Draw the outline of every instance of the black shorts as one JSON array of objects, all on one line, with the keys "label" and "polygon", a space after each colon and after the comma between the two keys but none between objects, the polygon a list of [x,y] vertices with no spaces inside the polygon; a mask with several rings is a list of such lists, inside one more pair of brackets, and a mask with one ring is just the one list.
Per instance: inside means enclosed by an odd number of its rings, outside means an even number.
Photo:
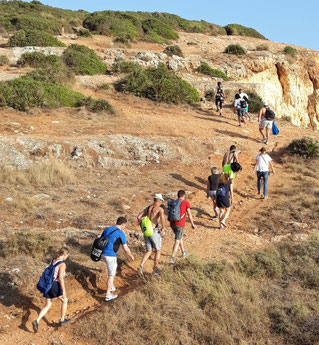
[{"label": "black shorts", "polygon": [[220,98],[216,98],[215,101],[216,106],[220,108],[221,109],[222,109],[224,101],[224,99]]},{"label": "black shorts", "polygon": [[57,281],[53,281],[53,284],[51,288],[48,292],[49,293],[43,294],[43,297],[52,299],[55,298],[59,297],[63,295],[63,291],[61,286],[59,282]]}]

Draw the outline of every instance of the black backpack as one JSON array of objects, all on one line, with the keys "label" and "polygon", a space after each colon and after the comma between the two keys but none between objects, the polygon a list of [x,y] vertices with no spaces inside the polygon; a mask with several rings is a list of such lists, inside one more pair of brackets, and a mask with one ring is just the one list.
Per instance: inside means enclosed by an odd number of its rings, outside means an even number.
[{"label": "black backpack", "polygon": [[271,121],[275,119],[276,116],[275,115],[274,111],[270,110],[271,109],[266,109],[265,117],[267,121],[268,120]]},{"label": "black backpack", "polygon": [[120,229],[117,228],[108,235],[106,239],[104,239],[103,232],[104,234],[104,230],[100,237],[94,240],[91,251],[91,255],[90,256],[92,260],[96,262],[100,260],[102,255],[102,252],[108,243],[110,235]]},{"label": "black backpack", "polygon": [[237,172],[242,170],[242,169],[241,165],[237,162],[233,162],[232,164],[231,162],[231,169],[233,172]]},{"label": "black backpack", "polygon": [[245,99],[241,99],[240,101],[240,105],[242,109],[245,109],[247,106],[247,101]]}]

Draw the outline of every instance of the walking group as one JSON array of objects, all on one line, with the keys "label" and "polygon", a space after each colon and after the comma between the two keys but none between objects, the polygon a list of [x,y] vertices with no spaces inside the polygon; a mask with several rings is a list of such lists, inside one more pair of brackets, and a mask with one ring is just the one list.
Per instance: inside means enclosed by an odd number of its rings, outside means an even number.
[{"label": "walking group", "polygon": [[[193,230],[196,226],[191,211],[191,207],[184,190],[178,190],[176,200],[168,200],[167,216],[166,218],[163,206],[164,199],[162,194],[156,193],[153,198],[153,202],[142,210],[137,216],[137,222],[142,230],[145,244],[145,252],[138,267],[139,274],[144,277],[144,266],[154,251],[154,262],[153,273],[158,276],[161,272],[160,267],[163,234],[168,220],[174,240],[169,263],[173,265],[176,263],[178,250],[183,258],[188,256],[183,239],[187,217]],[[218,219],[219,229],[227,228],[227,220],[230,215],[231,208],[234,203],[234,189],[235,179],[242,169],[239,159],[239,153],[235,145],[231,145],[223,158],[220,171],[216,166],[212,167],[207,180],[206,196],[211,199],[214,213],[213,218]],[[127,217],[119,217],[114,226],[107,227],[98,239],[93,242],[91,257],[94,262],[101,260],[105,262],[108,274],[105,301],[112,301],[118,297],[114,283],[117,270],[117,256],[120,245],[130,260],[134,262],[135,258],[128,246],[124,231],[127,225]],[[42,293],[45,300],[45,306],[40,312],[37,319],[32,322],[34,332],[38,331],[39,323],[51,307],[53,299],[58,299],[62,302],[60,326],[67,324],[72,319],[66,319],[66,315],[68,302],[65,281],[66,260],[70,254],[68,248],[64,247],[58,251],[48,267],[44,271],[37,286],[38,290]],[[252,173],[257,175],[257,193],[263,199],[268,199],[268,184],[269,174],[274,171],[271,157],[267,153],[266,147],[262,147],[256,158]],[[262,136],[262,141],[268,145],[269,131],[272,127],[273,116],[269,117],[269,112],[273,113],[266,102],[259,113],[260,132]],[[245,120],[248,110],[248,96],[240,90],[236,95],[234,104],[238,116],[239,126]],[[225,97],[221,84],[218,83],[216,97],[216,106],[221,116]]]}]

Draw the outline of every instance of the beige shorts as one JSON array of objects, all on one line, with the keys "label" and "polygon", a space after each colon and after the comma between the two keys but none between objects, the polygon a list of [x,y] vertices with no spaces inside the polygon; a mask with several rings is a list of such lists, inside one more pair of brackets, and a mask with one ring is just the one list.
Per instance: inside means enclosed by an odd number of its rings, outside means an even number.
[{"label": "beige shorts", "polygon": [[114,276],[116,275],[117,265],[117,257],[107,256],[102,255],[102,257],[105,262],[107,266],[108,274],[110,276]]},{"label": "beige shorts", "polygon": [[263,118],[260,124],[260,129],[266,129],[264,128],[272,129],[273,123],[273,121],[270,121],[265,118]]}]

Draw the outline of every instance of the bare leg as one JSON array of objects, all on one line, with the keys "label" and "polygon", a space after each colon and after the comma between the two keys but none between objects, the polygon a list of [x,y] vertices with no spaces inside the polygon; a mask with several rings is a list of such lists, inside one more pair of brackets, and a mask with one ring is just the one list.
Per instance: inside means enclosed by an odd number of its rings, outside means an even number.
[{"label": "bare leg", "polygon": [[259,132],[260,132],[263,138],[264,141],[265,139],[266,138],[264,134],[264,130],[260,128],[259,127]]},{"label": "bare leg", "polygon": [[231,208],[227,208],[227,210],[226,208],[223,216],[221,222],[226,225],[226,221],[230,214]]},{"label": "bare leg", "polygon": [[108,297],[111,293],[111,290],[114,284],[114,276],[110,276],[108,277],[107,286],[107,290],[106,294]]},{"label": "bare leg", "polygon": [[64,321],[66,315],[67,309],[68,301],[67,297],[63,296],[61,296],[59,297],[62,302],[61,309],[61,321]]},{"label": "bare leg", "polygon": [[52,303],[52,299],[46,298],[46,302],[45,306],[40,312],[38,317],[36,321],[39,323],[39,322],[45,315],[51,307]]},{"label": "bare leg", "polygon": [[181,241],[179,240],[175,240],[174,247],[173,245],[172,257],[176,257],[175,256],[179,248],[180,244]]},{"label": "bare leg", "polygon": [[242,116],[238,115],[238,121],[240,127],[241,125],[241,117]]},{"label": "bare leg", "polygon": [[141,266],[143,267],[147,260],[148,260],[152,253],[152,250],[145,252],[144,257],[143,255],[142,261],[140,266]]},{"label": "bare leg", "polygon": [[161,250],[157,250],[155,254],[154,264],[154,268],[158,267],[160,260],[161,254]]},{"label": "bare leg", "polygon": [[214,200],[213,198],[213,205],[215,216],[218,217],[218,208],[216,202],[215,198]]},{"label": "bare leg", "polygon": [[270,129],[266,128],[266,143],[268,143],[269,137],[269,130]]},{"label": "bare leg", "polygon": [[222,224],[221,223],[223,218],[224,210],[223,208],[219,208],[219,218],[220,230],[222,228]]},{"label": "bare leg", "polygon": [[185,249],[183,239],[181,239],[180,243],[180,247],[182,254],[184,253]]}]

